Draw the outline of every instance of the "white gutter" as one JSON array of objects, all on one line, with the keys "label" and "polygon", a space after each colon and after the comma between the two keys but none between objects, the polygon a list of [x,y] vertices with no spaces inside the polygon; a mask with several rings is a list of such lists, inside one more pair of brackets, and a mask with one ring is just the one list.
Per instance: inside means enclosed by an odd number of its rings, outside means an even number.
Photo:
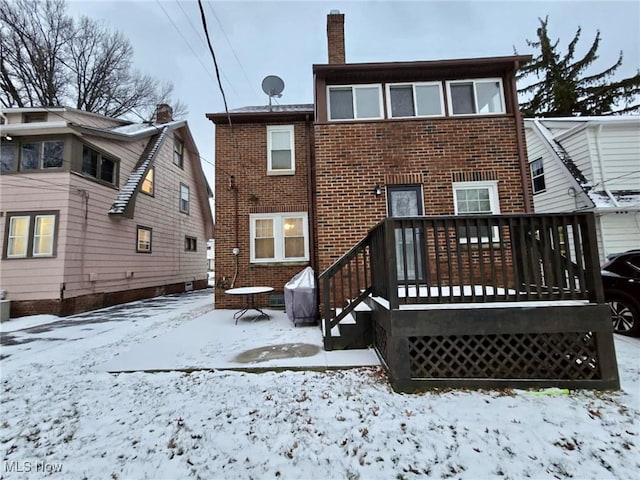
[{"label": "white gutter", "polygon": [[600,136],[603,126],[602,124],[599,124],[596,130],[595,138],[596,142],[596,156],[598,163],[600,173],[601,177],[601,182],[603,190],[609,198],[615,207],[620,207],[620,205],[607,187],[605,179],[606,177],[604,166],[604,162],[602,161],[602,157],[600,141]]},{"label": "white gutter", "polygon": [[55,129],[61,129],[70,126],[66,121],[58,121],[56,122],[44,122],[22,123],[18,123],[14,124],[10,123],[2,125],[1,128],[3,134],[10,133],[25,133]]}]

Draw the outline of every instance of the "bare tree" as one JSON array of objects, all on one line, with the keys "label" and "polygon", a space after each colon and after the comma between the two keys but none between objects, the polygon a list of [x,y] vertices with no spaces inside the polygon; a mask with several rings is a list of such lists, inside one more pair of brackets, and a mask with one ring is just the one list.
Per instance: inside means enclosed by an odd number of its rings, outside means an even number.
[{"label": "bare tree", "polygon": [[3,91],[2,102],[4,106],[17,106],[21,107],[37,105],[48,106],[58,105],[65,95],[65,90],[68,78],[68,72],[61,60],[65,54],[65,49],[72,30],[72,21],[66,14],[63,0],[49,0],[39,3],[31,3],[25,0],[19,0],[15,3],[2,0],[0,7],[0,35],[1,47],[0,85]]},{"label": "bare tree", "polygon": [[[20,0],[14,1],[0,0],[0,70],[1,104],[6,107],[73,105],[79,109],[115,117],[129,116],[133,114],[149,119],[157,103],[171,103],[173,88],[172,83],[161,84],[158,80],[132,69],[133,49],[128,39],[119,32],[112,32],[102,24],[85,16],[76,21],[67,14],[64,0],[52,0],[40,1]],[[178,101],[174,106],[174,116],[186,115],[185,105]]]}]

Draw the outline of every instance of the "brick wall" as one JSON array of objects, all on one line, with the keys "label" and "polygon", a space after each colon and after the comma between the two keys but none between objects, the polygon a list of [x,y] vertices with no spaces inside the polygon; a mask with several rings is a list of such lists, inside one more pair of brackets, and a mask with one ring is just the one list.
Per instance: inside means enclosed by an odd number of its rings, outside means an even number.
[{"label": "brick wall", "polygon": [[344,14],[336,13],[330,13],[327,17],[327,30],[328,52],[328,64],[345,64],[345,50],[344,27]]},{"label": "brick wall", "polygon": [[[225,125],[216,125],[215,220],[216,229],[215,242],[216,308],[238,308],[242,299],[225,295],[222,291],[231,287],[231,283],[237,271],[234,287],[263,285],[272,286],[276,292],[282,292],[285,284],[295,274],[310,264],[309,263],[258,265],[250,263],[250,235],[249,214],[256,213],[297,211],[309,212],[308,199],[308,160],[307,129],[304,121],[290,122],[258,123],[236,123],[233,127],[234,141],[231,137],[230,128]],[[294,125],[296,175],[267,176],[267,125]],[[268,305],[269,295],[260,295],[256,300],[263,306]],[[239,255],[234,257],[231,250],[235,247],[240,249]],[[231,175],[235,177],[231,188]],[[237,224],[236,219],[236,198],[237,202]],[[237,152],[233,145],[238,144]],[[309,133],[313,134],[310,126]]]},{"label": "brick wall", "polygon": [[[425,215],[454,214],[452,174],[480,172],[481,176],[493,171],[498,181],[501,213],[518,213],[526,211],[519,163],[515,119],[511,116],[495,117],[449,118],[427,120],[330,123],[315,125],[316,196],[318,272],[322,272],[364,236],[367,231],[386,216],[386,195],[376,197],[373,192],[375,184],[402,183],[404,178],[411,182],[420,181],[423,187]],[[528,180],[526,188],[531,188]]]}]

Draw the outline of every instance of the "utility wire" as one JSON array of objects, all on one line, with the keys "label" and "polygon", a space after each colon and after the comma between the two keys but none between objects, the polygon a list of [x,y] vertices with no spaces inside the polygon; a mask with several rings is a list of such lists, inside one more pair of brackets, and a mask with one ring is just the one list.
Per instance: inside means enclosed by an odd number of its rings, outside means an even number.
[{"label": "utility wire", "polygon": [[214,63],[217,80],[218,84],[223,100],[225,111],[227,115],[229,125],[232,125],[225,93],[221,82],[219,69],[214,50],[211,43],[210,38],[208,31],[206,19],[204,11],[201,0],[198,0],[198,5],[200,10],[202,23],[208,47]]},{"label": "utility wire", "polygon": [[211,73],[200,59],[198,55],[193,48],[182,32],[175,23],[174,21],[162,5],[161,0],[156,0],[156,2],[163,12],[165,16],[169,19],[174,28],[178,33],[206,72],[211,78],[211,79],[215,81],[215,79]]},{"label": "utility wire", "polygon": [[249,77],[232,44],[222,24],[213,7],[213,2],[208,2],[207,5],[217,22],[219,26],[222,33],[227,41],[228,44],[242,71],[245,78],[250,88],[251,89],[258,93],[258,97],[260,97],[260,94],[253,83],[250,81]]}]

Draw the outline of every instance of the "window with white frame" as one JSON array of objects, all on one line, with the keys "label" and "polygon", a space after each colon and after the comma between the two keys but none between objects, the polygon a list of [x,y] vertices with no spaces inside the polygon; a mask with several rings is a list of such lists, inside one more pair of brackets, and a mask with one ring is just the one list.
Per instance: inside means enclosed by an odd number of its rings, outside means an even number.
[{"label": "window with white frame", "polygon": [[449,115],[495,114],[505,113],[504,93],[501,79],[497,78],[491,78],[487,79],[479,79],[455,81],[447,81]]},{"label": "window with white frame", "polygon": [[308,218],[306,212],[297,212],[295,213],[282,213],[254,214],[250,215],[250,234],[251,238],[250,257],[251,263],[309,261],[309,245]]},{"label": "window with white frame", "polygon": [[[455,182],[453,186],[455,215],[488,215],[500,213],[497,181],[486,181],[482,182]],[[462,227],[458,230],[458,234],[460,243],[473,243],[495,241],[498,237],[498,231],[497,227],[490,228],[487,224],[477,223],[470,221],[469,229]]]},{"label": "window with white frame", "polygon": [[533,192],[534,194],[544,192],[546,189],[544,174],[543,161],[542,157],[530,162],[530,168],[532,180]]},{"label": "window with white frame", "polygon": [[29,213],[8,213],[7,218],[3,257],[8,259],[27,258],[50,257],[55,256],[56,246],[56,228],[58,212],[31,212]]},{"label": "window with white frame", "polygon": [[329,120],[373,119],[379,119],[383,118],[382,104],[382,89],[380,84],[369,84],[363,85],[331,86],[327,87],[328,93],[328,110]]},{"label": "window with white frame", "polygon": [[279,125],[277,126],[267,126],[267,148],[268,152],[267,159],[267,173],[270,175],[290,175],[295,173],[295,158],[294,125]]},{"label": "window with white frame", "polygon": [[440,82],[430,82],[428,83],[413,83],[391,84],[387,84],[387,98],[388,114],[390,118],[424,117],[431,116],[440,116],[444,115],[444,108],[442,90],[442,86]]},{"label": "window with white frame", "polygon": [[181,184],[180,187],[180,199],[179,208],[181,212],[185,213],[189,213],[190,195],[190,190],[188,186]]}]

